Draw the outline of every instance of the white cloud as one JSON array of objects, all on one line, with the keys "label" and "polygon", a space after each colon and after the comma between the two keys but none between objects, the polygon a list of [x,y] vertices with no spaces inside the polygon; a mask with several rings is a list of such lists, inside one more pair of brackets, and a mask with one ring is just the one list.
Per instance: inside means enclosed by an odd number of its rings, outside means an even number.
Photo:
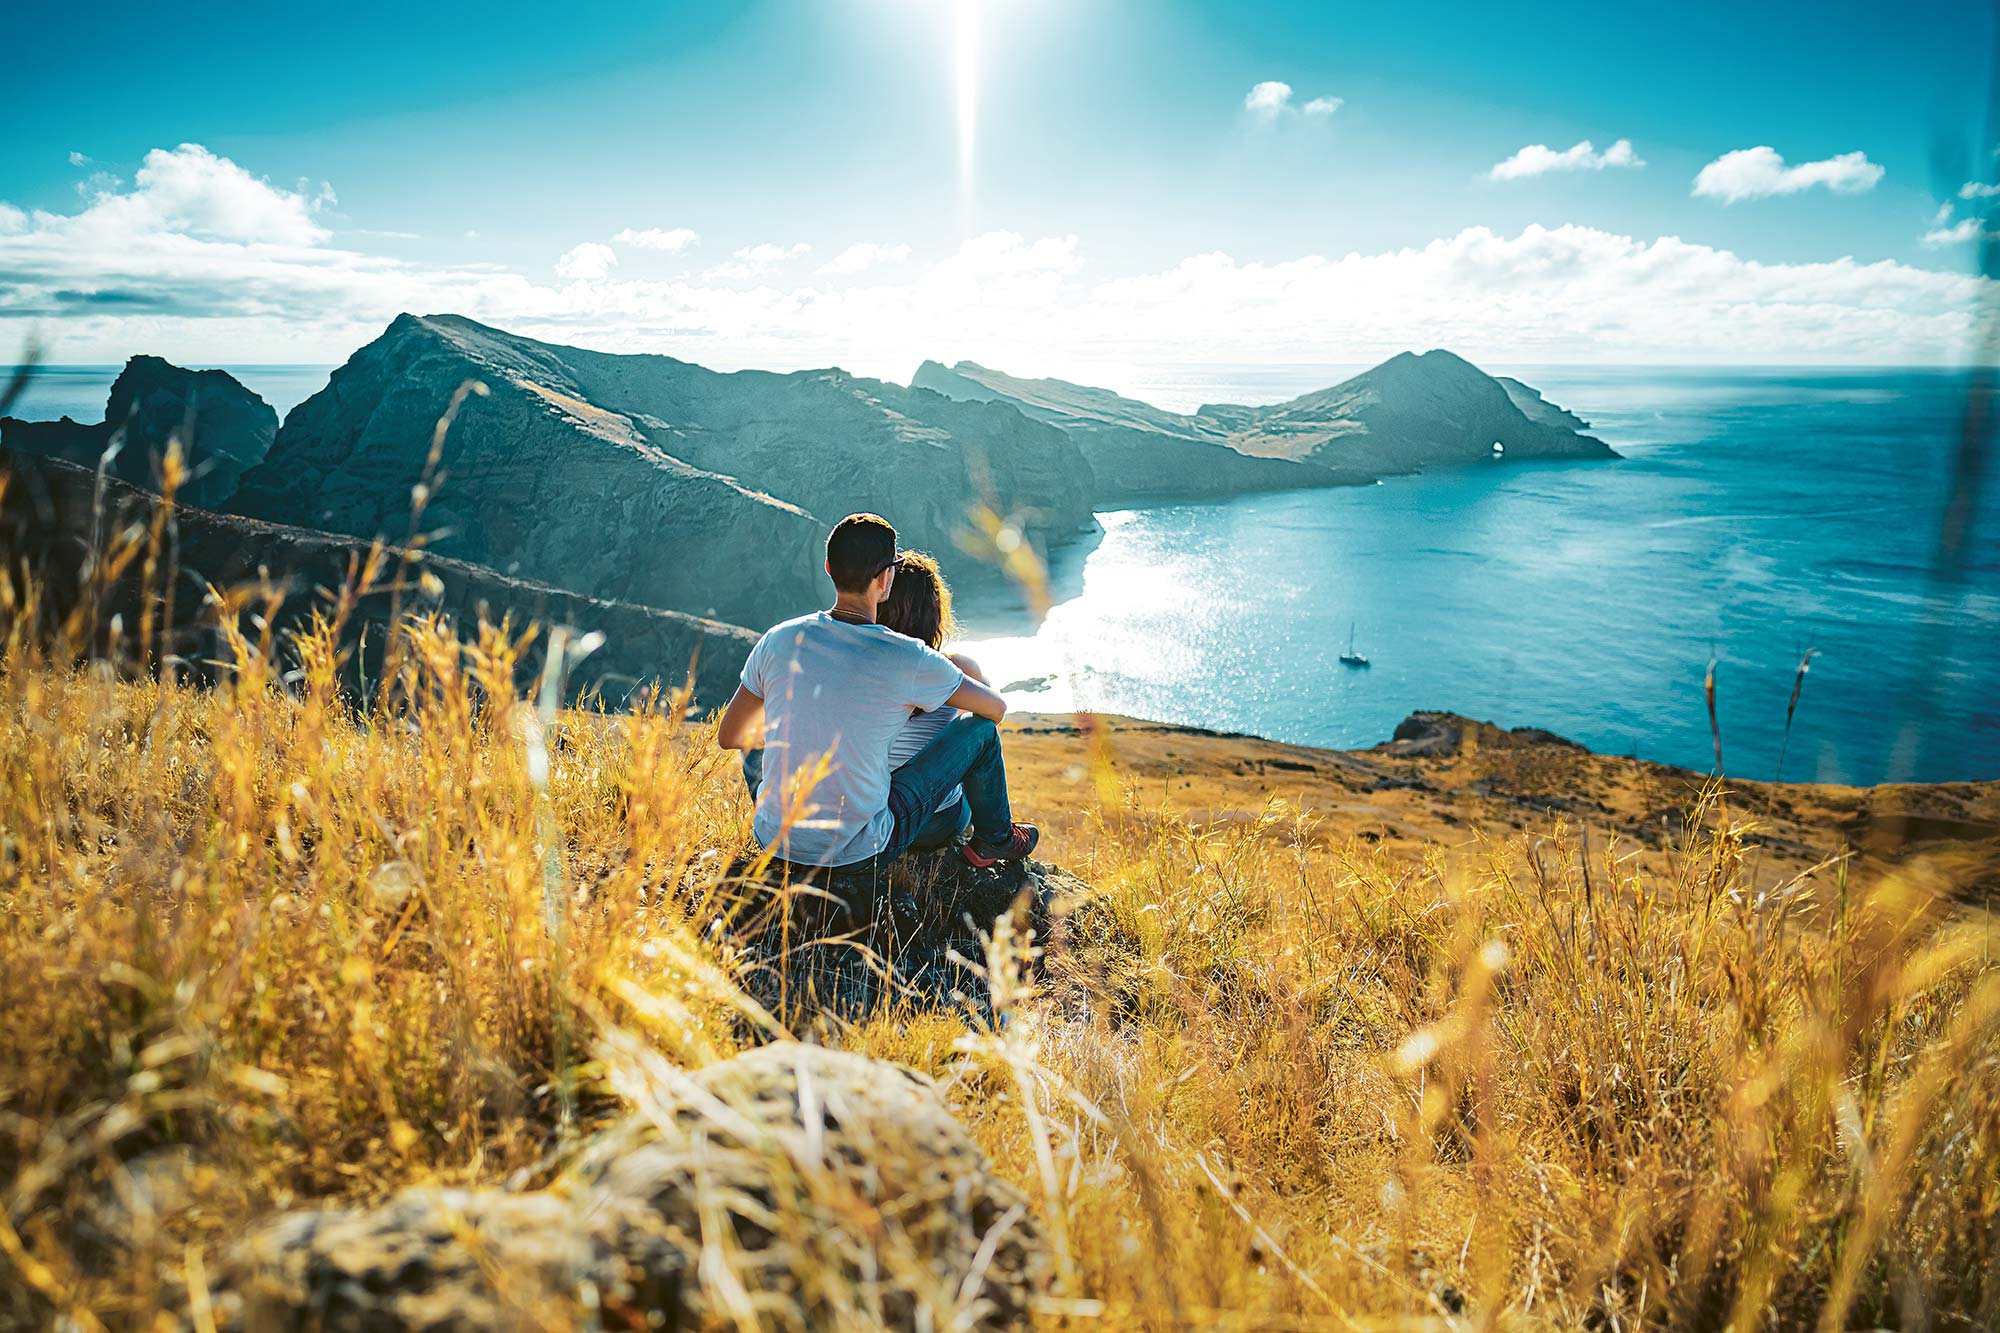
[{"label": "white cloud", "polygon": [[1256,83],[1244,98],[1244,108],[1259,121],[1269,124],[1295,113],[1318,119],[1331,116],[1344,105],[1344,98],[1330,95],[1315,97],[1300,107],[1293,104],[1294,88],[1286,82],[1273,80]]},{"label": "white cloud", "polygon": [[[944,256],[912,255],[906,267],[742,285],[628,276],[610,268],[590,282],[533,277],[492,264],[436,265],[349,248],[352,235],[299,242],[221,238],[209,213],[145,199],[158,174],[70,215],[0,211],[0,348],[17,344],[28,320],[43,329],[56,360],[112,362],[143,349],[192,363],[238,360],[340,361],[402,311],[453,311],[535,336],[615,350],[662,351],[722,368],[843,365],[860,372],[900,378],[924,356],[968,357],[1016,370],[1084,377],[1092,366],[1291,361],[1364,362],[1407,348],[1449,347],[1480,362],[1947,362],[1968,352],[1981,302],[2000,299],[2000,285],[1974,275],[1889,262],[1764,263],[1671,236],[1648,240],[1580,226],[1530,227],[1508,236],[1478,226],[1399,250],[1249,263],[1218,252],[1193,256],[1159,270],[1104,270],[1077,237],[984,233]],[[281,220],[235,230],[315,234],[287,204],[300,196],[253,180],[270,197],[252,214]],[[797,245],[771,246],[739,261],[795,259]]]},{"label": "white cloud", "polygon": [[1256,83],[1244,99],[1244,108],[1264,120],[1274,119],[1288,108],[1293,94],[1293,86],[1281,81],[1271,80]]},{"label": "white cloud", "polygon": [[614,243],[632,245],[640,248],[671,253],[678,253],[699,244],[700,236],[691,229],[682,227],[670,229],[651,228],[641,229],[625,228],[612,238]]},{"label": "white cloud", "polygon": [[788,247],[777,243],[766,242],[740,248],[733,252],[732,261],[712,267],[704,272],[704,277],[713,280],[737,280],[763,276],[787,260],[807,254],[812,247],[807,243],[796,243]]},{"label": "white cloud", "polygon": [[0,235],[9,235],[25,230],[27,225],[27,214],[22,210],[0,200]]},{"label": "white cloud", "polygon": [[1954,205],[1950,200],[1940,204],[1931,221],[1930,226],[1934,228],[1942,226],[1950,220],[1954,213]]},{"label": "white cloud", "polygon": [[1958,198],[1967,200],[2000,197],[2000,184],[1987,183],[1975,181],[1967,181],[1958,192]]},{"label": "white cloud", "polygon": [[1968,217],[1948,226],[1935,224],[1920,239],[1922,244],[1931,248],[1940,248],[1988,238],[2000,238],[2000,232],[1988,231],[1980,218]]},{"label": "white cloud", "polygon": [[618,262],[616,253],[607,245],[595,242],[583,242],[564,253],[556,262],[555,271],[558,277],[574,280],[596,280],[605,278]]},{"label": "white cloud", "polygon": [[853,274],[880,264],[902,263],[910,257],[911,247],[905,243],[892,245],[870,242],[861,242],[850,245],[818,270],[822,273],[839,274]]},{"label": "white cloud", "polygon": [[68,162],[74,167],[82,167],[90,164],[94,159],[80,151],[72,150],[68,154]]},{"label": "white cloud", "polygon": [[172,233],[203,240],[300,246],[322,243],[330,234],[313,219],[316,211],[335,200],[330,187],[322,184],[317,194],[280,188],[198,145],[184,144],[173,150],[155,149],[147,154],[129,191],[120,192],[115,176],[92,177],[99,187],[82,213],[71,215],[37,214],[37,220],[112,247],[131,235]]},{"label": "white cloud", "polygon": [[1496,181],[1530,178],[1553,172],[1595,170],[1618,167],[1643,167],[1646,163],[1637,156],[1629,139],[1619,139],[1600,153],[1587,138],[1560,152],[1538,143],[1526,146],[1489,170],[1489,179]]},{"label": "white cloud", "polygon": [[1857,151],[1788,167],[1781,155],[1768,145],[1728,152],[1703,167],[1694,181],[1693,195],[1719,198],[1728,205],[1744,200],[1797,193],[1819,185],[1840,193],[1858,193],[1872,189],[1884,176],[1884,168],[1869,161],[1863,152]]}]

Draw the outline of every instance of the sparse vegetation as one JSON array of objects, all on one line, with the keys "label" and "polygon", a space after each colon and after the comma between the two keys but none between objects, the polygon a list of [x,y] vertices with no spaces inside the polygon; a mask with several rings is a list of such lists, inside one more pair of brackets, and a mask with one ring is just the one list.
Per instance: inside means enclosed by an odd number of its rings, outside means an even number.
[{"label": "sparse vegetation", "polygon": [[[1042,1323],[1075,1328],[1450,1326],[1994,1327],[2000,1320],[2000,937],[1990,916],[1950,901],[1947,868],[1918,865],[1864,884],[1836,864],[1774,888],[1752,889],[1742,823],[1713,791],[1662,870],[1552,826],[1417,861],[1314,840],[1280,804],[1255,824],[1208,828],[1148,812],[1099,753],[1096,790],[1052,854],[1095,888],[1066,911],[1037,981],[1004,930],[989,960],[1000,1024],[903,1006],[830,1030],[833,1042],[933,1073],[998,1169],[1027,1192],[1058,1252]],[[707,927],[756,891],[727,876],[748,814],[732,767],[670,698],[620,718],[521,701],[512,687],[520,637],[486,627],[468,644],[418,610],[363,702],[344,686],[335,623],[282,645],[237,636],[211,685],[84,662],[44,648],[31,587],[15,582],[0,689],[0,1324],[147,1327],[161,1305],[194,1306],[224,1247],[260,1214],[313,1199],[376,1200],[409,1183],[540,1183],[616,1100],[604,1060],[620,1049],[699,1067],[773,1034],[775,1022],[744,1001]],[[578,1314],[524,1310],[544,1325]]]}]

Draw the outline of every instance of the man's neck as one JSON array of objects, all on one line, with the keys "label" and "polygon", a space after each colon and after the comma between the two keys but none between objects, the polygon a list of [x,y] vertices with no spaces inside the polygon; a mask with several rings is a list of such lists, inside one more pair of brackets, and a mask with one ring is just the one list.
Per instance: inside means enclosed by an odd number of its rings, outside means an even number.
[{"label": "man's neck", "polygon": [[836,618],[865,623],[874,623],[876,619],[874,604],[860,597],[839,594],[830,613]]}]

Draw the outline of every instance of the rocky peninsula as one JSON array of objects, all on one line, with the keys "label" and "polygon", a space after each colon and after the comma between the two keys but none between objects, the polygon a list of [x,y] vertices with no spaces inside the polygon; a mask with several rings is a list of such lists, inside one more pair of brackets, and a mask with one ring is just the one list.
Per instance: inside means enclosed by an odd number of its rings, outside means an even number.
[{"label": "rocky peninsula", "polygon": [[1092,466],[1103,502],[1201,498],[1260,490],[1369,482],[1387,476],[1498,460],[1536,458],[1610,459],[1617,456],[1609,446],[1583,432],[1588,424],[1517,380],[1491,376],[1446,350],[1406,353],[1323,390],[1270,406],[1204,405],[1192,414],[1174,413],[1105,389],[1048,379],[1029,381],[964,360],[949,368],[928,360],[918,370],[912,384],[969,400],[1003,402],[1068,430]]}]

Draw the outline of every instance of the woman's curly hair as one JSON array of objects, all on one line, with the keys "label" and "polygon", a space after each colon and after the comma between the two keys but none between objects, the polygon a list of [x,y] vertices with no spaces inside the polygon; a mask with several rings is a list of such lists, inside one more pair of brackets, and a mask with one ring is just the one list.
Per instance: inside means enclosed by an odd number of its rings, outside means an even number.
[{"label": "woman's curly hair", "polygon": [[880,624],[923,642],[938,651],[957,633],[950,590],[934,557],[922,551],[904,551],[888,596],[876,609]]}]

